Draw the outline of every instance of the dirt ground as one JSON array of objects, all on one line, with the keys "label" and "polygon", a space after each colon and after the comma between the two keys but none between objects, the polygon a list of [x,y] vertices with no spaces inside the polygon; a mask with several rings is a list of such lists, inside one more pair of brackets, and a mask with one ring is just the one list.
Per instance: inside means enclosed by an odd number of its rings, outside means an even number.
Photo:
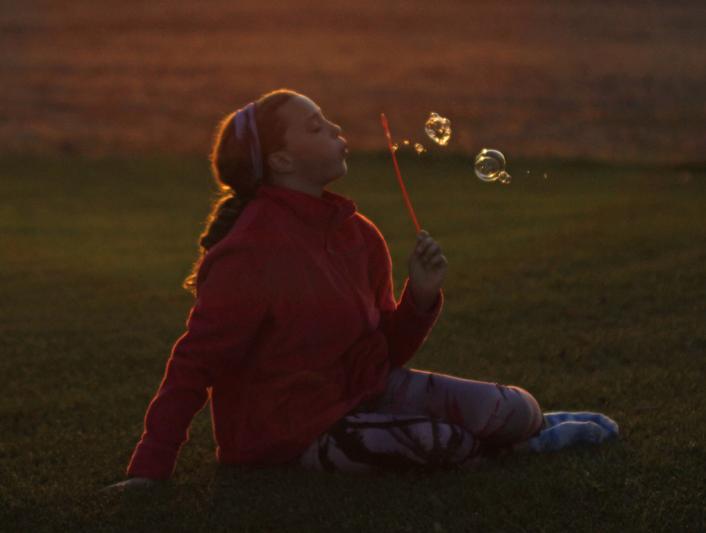
[{"label": "dirt ground", "polygon": [[288,87],[307,94],[321,105],[326,115],[340,123],[354,150],[382,149],[386,145],[378,117],[382,110],[387,113],[395,137],[425,142],[422,125],[431,110],[451,118],[454,131],[448,150],[476,151],[485,146],[501,149],[508,156],[554,156],[654,162],[704,161],[706,150],[706,5],[697,1],[564,2],[374,1],[283,2],[270,0],[137,2],[84,0],[69,2],[2,2],[0,17],[0,97],[0,150],[7,152],[133,153],[144,152],[207,153],[219,118],[273,88]]}]

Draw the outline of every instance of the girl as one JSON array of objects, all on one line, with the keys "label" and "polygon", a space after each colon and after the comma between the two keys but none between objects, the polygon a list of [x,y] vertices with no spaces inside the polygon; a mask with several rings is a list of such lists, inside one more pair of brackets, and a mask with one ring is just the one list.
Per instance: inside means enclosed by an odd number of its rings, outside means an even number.
[{"label": "girl", "polygon": [[111,487],[147,484],[170,478],[193,416],[210,400],[217,459],[223,464],[290,465],[329,471],[364,472],[415,467],[468,468],[500,452],[554,450],[581,442],[600,442],[617,434],[617,423],[598,413],[542,413],[536,399],[521,387],[472,380],[404,367],[427,337],[441,312],[447,263],[439,244],[425,231],[420,231],[408,261],[408,274],[398,303],[393,292],[391,256],[384,238],[374,223],[357,211],[354,201],[325,189],[329,183],[346,175],[347,144],[340,127],[327,119],[314,101],[294,91],[283,89],[268,93],[221,120],[211,155],[211,168],[222,195],[213,208],[200,239],[201,253],[184,285],[197,297],[188,317],[186,332],[175,342],[161,383],[147,410],[143,432],[127,468],[128,479]]}]

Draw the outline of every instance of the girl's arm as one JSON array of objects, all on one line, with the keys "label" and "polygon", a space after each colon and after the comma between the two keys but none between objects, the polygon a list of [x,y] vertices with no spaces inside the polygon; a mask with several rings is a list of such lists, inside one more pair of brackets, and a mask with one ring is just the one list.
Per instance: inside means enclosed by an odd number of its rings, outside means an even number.
[{"label": "girl's arm", "polygon": [[207,388],[211,386],[226,363],[238,365],[238,360],[246,357],[257,330],[265,315],[267,299],[264,294],[262,269],[253,264],[253,254],[246,249],[231,249],[202,267],[210,267],[198,290],[198,297],[187,318],[187,331],[176,341],[166,365],[164,377],[146,412],[142,436],[134,451],[127,469],[127,476],[155,479],[168,479],[173,472],[180,447],[189,439],[188,429],[195,414],[203,408],[208,398]]},{"label": "girl's arm", "polygon": [[410,360],[428,336],[441,311],[444,299],[443,290],[439,289],[438,296],[431,308],[426,311],[422,310],[415,302],[412,293],[409,277],[405,279],[399,302],[395,300],[392,270],[392,261],[389,249],[381,233],[378,230],[377,252],[373,253],[372,276],[376,293],[376,302],[381,314],[380,327],[387,338],[390,358],[393,366],[401,366]]}]

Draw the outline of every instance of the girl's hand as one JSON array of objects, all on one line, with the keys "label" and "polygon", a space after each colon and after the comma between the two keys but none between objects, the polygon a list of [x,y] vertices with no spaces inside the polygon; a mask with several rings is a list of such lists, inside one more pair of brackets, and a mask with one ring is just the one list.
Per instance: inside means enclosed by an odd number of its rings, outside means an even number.
[{"label": "girl's hand", "polygon": [[415,248],[409,257],[408,263],[410,286],[415,303],[422,312],[428,311],[436,301],[446,275],[448,264],[447,259],[443,254],[440,246],[425,230],[421,230],[417,236],[417,242]]},{"label": "girl's hand", "polygon": [[147,478],[134,477],[105,487],[97,491],[100,493],[113,493],[122,492],[126,490],[131,490],[137,488],[151,488],[159,484],[159,481]]}]

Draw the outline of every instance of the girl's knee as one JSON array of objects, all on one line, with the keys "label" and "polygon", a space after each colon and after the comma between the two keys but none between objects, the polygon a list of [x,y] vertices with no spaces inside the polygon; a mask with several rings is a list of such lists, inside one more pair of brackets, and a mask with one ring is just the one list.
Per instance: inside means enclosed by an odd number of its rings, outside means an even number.
[{"label": "girl's knee", "polygon": [[538,432],[541,428],[543,424],[543,414],[540,406],[536,398],[528,391],[520,386],[510,385],[506,387],[511,389],[517,393],[517,406],[514,408],[521,410],[523,417],[527,422],[526,430],[522,436],[522,440],[530,437]]}]

